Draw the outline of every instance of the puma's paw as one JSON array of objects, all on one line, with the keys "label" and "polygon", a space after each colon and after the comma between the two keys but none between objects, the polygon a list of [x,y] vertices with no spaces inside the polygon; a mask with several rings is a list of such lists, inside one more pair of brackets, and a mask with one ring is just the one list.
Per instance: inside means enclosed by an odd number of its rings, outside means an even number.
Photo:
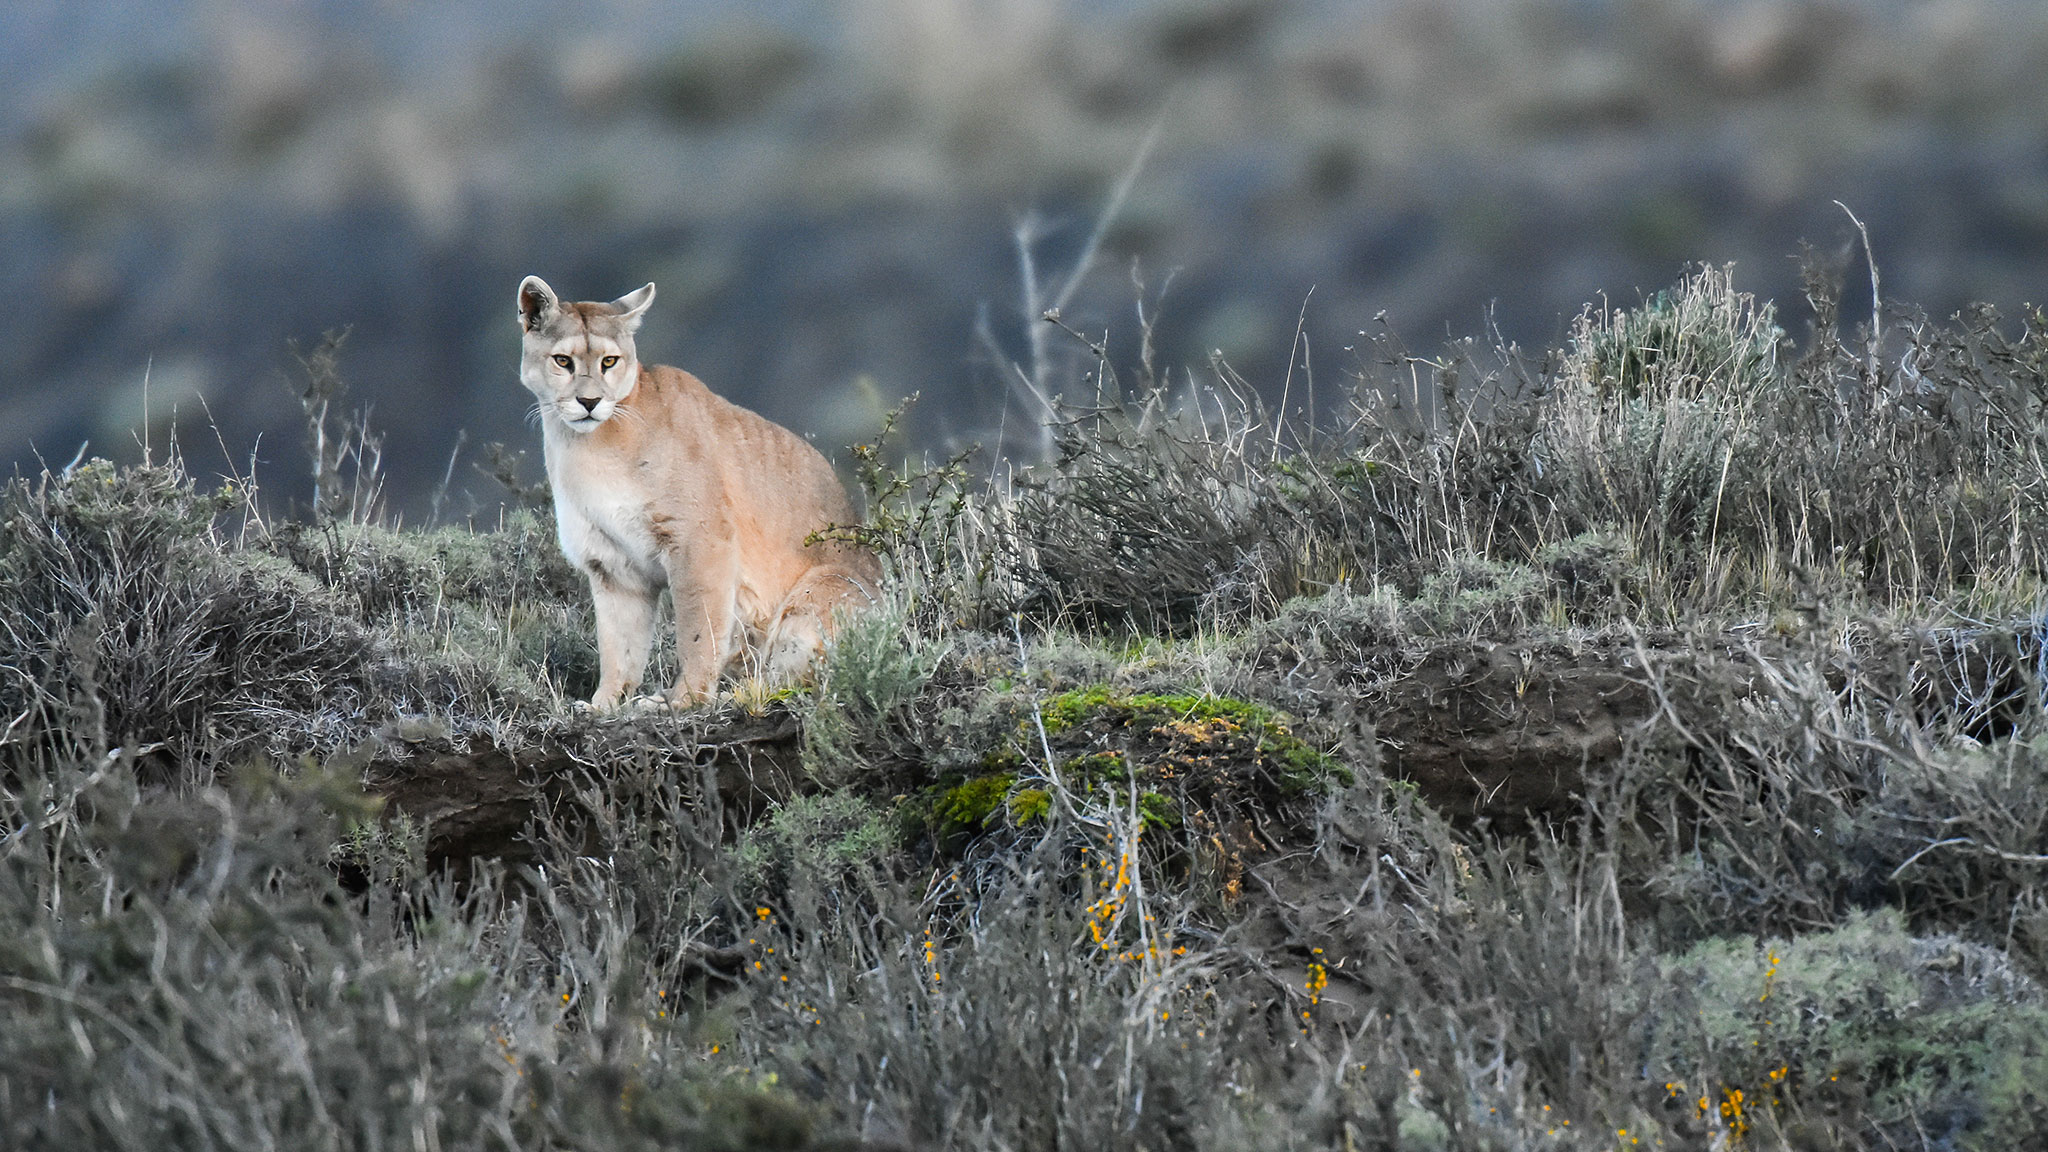
[{"label": "puma's paw", "polygon": [[676,687],[663,694],[661,698],[669,708],[679,711],[695,708],[716,699],[715,691],[698,692],[680,687]]},{"label": "puma's paw", "polygon": [[587,712],[602,715],[617,712],[627,700],[631,688],[616,684],[607,684],[601,681],[599,686],[589,701],[575,706],[579,713]]},{"label": "puma's paw", "polygon": [[640,716],[664,714],[674,710],[672,702],[666,695],[658,694],[638,695],[630,699],[621,709],[621,713],[625,715]]}]

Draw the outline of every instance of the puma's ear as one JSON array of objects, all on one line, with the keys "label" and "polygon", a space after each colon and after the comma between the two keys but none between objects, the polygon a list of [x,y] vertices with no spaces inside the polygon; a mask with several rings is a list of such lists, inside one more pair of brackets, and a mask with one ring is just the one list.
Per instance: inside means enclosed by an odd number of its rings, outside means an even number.
[{"label": "puma's ear", "polygon": [[614,301],[610,305],[624,323],[628,332],[637,331],[646,310],[651,304],[655,296],[656,286],[651,282],[641,288]]},{"label": "puma's ear", "polygon": [[528,276],[520,285],[518,296],[520,317],[523,330],[530,332],[552,319],[559,310],[558,300],[553,290],[539,276]]}]

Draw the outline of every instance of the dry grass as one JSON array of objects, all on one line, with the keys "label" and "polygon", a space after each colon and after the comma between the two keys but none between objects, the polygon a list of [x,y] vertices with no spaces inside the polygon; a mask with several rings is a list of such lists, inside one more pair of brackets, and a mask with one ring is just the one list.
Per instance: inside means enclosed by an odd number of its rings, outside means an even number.
[{"label": "dry grass", "polygon": [[[1561,353],[1365,350],[1341,421],[1287,426],[1231,387],[1103,404],[1057,426],[1053,461],[979,483],[962,462],[923,472],[868,465],[874,540],[896,571],[888,608],[845,632],[814,686],[687,716],[594,723],[565,708],[589,684],[586,611],[539,518],[523,513],[485,530],[400,531],[336,515],[306,527],[263,518],[247,493],[203,494],[173,465],[121,471],[97,463],[7,489],[0,552],[0,919],[0,1141],[19,1148],[1214,1148],[2015,1147],[2043,1126],[2048,914],[2040,585],[2039,318],[2014,337],[1984,318],[1891,320],[1882,358],[1825,327],[1801,348],[1714,271],[1633,309],[1589,312]],[[433,826],[361,794],[361,770],[428,743],[549,757],[517,862],[432,867]],[[1605,708],[1611,734],[1512,820],[1416,768],[1427,740],[1478,772],[1546,740],[1513,719],[1582,724]],[[738,746],[788,758],[784,793],[743,802],[729,774]]]}]

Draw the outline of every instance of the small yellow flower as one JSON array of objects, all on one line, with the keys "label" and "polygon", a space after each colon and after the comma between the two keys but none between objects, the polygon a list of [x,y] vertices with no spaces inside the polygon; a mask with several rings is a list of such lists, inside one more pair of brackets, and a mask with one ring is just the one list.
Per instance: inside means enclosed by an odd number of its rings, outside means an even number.
[{"label": "small yellow flower", "polygon": [[1307,978],[1305,986],[1311,997],[1311,1004],[1320,1003],[1320,995],[1326,988],[1328,984],[1327,971],[1321,963],[1313,962],[1307,966]]}]

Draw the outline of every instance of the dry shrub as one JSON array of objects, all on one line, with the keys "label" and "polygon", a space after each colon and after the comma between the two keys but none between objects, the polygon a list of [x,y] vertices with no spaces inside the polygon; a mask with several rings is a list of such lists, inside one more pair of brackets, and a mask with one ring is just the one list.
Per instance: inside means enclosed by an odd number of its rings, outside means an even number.
[{"label": "dry shrub", "polygon": [[1672,999],[1647,1030],[1648,1063],[1667,1075],[1672,1112],[1711,1113],[1725,1132],[1755,1143],[1894,1148],[1958,1146],[1986,1148],[2020,1147],[2048,1122],[2048,1095],[2040,1088],[2048,1063],[2048,998],[1998,951],[1948,936],[1911,936],[1895,910],[1847,916],[1838,927],[1786,939],[1721,937],[1659,962]]},{"label": "dry shrub", "polygon": [[871,505],[890,529],[872,540],[923,577],[918,594],[936,618],[992,626],[1010,617],[1109,632],[1185,633],[1269,617],[1293,596],[1385,583],[1409,598],[1473,563],[1544,566],[1558,582],[1556,616],[1592,626],[1624,619],[1675,624],[1694,614],[1796,605],[1822,591],[1900,605],[1966,587],[2020,599],[2044,583],[2044,558],[2032,542],[2048,536],[2045,325],[2037,316],[2011,335],[1983,308],[1943,325],[1903,312],[1881,341],[1852,349],[1835,330],[1835,285],[1816,271],[1809,287],[1818,322],[1803,352],[1787,343],[1770,307],[1735,289],[1726,270],[1702,269],[1636,308],[1585,313],[1566,352],[1540,358],[1460,340],[1435,357],[1416,356],[1386,331],[1361,344],[1356,381],[1333,426],[1308,427],[1269,412],[1221,365],[1215,387],[1106,397],[1058,425],[1054,460],[977,484],[957,462],[928,472],[869,469]]},{"label": "dry shrub", "polygon": [[1341,1038],[1357,1064],[1347,1086],[1357,1135],[1365,1147],[1514,1148],[1548,1137],[1571,1145],[1574,1126],[1592,1140],[1619,1127],[1642,1133],[1650,1108],[1636,1046],[1643,1021],[1664,1002],[1646,937],[1624,911],[1616,858],[1592,845],[1545,838],[1529,843],[1465,839],[1400,788],[1381,794],[1362,787],[1336,798],[1314,861],[1301,869],[1261,868],[1269,900],[1257,902],[1247,936],[1276,943],[1324,1002],[1300,1004],[1301,1020],[1331,1043]]},{"label": "dry shrub", "polygon": [[[815,1111],[760,1083],[703,1066],[695,1033],[670,1024],[613,905],[583,905],[572,918],[558,903],[507,901],[505,877],[484,869],[466,892],[388,856],[391,841],[373,832],[375,804],[344,777],[314,772],[288,782],[255,768],[230,784],[169,795],[139,787],[132,753],[103,753],[89,761],[40,760],[17,789],[0,794],[0,912],[14,928],[0,945],[0,1137],[11,1148],[203,1149],[437,1147],[802,1149],[810,1147]],[[337,884],[333,856],[345,842],[369,885],[354,897]],[[564,855],[549,858],[550,875],[578,866]]]},{"label": "dry shrub", "polygon": [[1719,539],[1721,517],[1749,507],[1745,480],[1768,468],[1774,434],[1765,406],[1781,382],[1776,359],[1783,337],[1770,306],[1734,290],[1727,271],[1704,269],[1633,310],[1581,314],[1532,446],[1542,474],[1536,488],[1556,510],[1562,532],[1615,531],[1663,550],[1668,559]]},{"label": "dry shrub", "polygon": [[521,513],[495,533],[449,528],[408,534],[366,524],[268,525],[255,513],[255,493],[236,486],[202,493],[175,458],[163,464],[121,469],[102,461],[10,485],[0,497],[0,601],[0,700],[12,744],[81,745],[102,739],[151,750],[156,772],[178,767],[202,776],[254,749],[285,756],[355,745],[399,713],[458,713],[466,729],[528,716],[587,686],[596,665],[585,601],[543,525]]},{"label": "dry shrub", "polygon": [[582,580],[561,556],[550,521],[524,510],[507,514],[489,531],[457,526],[404,532],[373,523],[277,523],[251,541],[250,550],[273,553],[319,581],[379,641],[378,702],[388,709],[454,711],[487,718],[530,717],[563,700],[587,696],[596,682],[597,662],[588,596]]},{"label": "dry shrub", "polygon": [[1062,893],[1026,855],[1010,884],[942,912],[910,890],[871,894],[869,914],[848,919],[831,903],[775,907],[750,938],[764,971],[751,980],[746,1025],[733,1033],[740,1060],[816,1079],[825,1105],[860,1136],[935,1148],[1076,1147],[1135,1149],[1160,1145],[1231,1147],[1250,1130],[1240,1102],[1216,1087],[1226,1082],[1260,1083],[1271,1075],[1259,1065],[1281,1055],[1257,1021],[1262,998],[1224,995],[1205,1005],[1204,964],[1118,961],[1090,945],[1083,900]]},{"label": "dry shrub", "polygon": [[1673,946],[1725,932],[1789,933],[1830,928],[1853,912],[1889,905],[1903,910],[1916,930],[1951,931],[2004,950],[2041,975],[2041,868],[2048,859],[2048,804],[2041,800],[2038,740],[2043,707],[2031,673],[2039,644],[2029,633],[1900,629],[1869,622],[1846,625],[1836,634],[1732,645],[1721,653],[1642,653],[1647,677],[1669,706],[1592,788],[1588,801],[1630,855],[1629,873],[1646,879],[1661,937]]},{"label": "dry shrub", "polygon": [[2048,750],[2040,736],[1975,746],[1964,745],[1895,763],[1869,824],[1871,836],[1887,847],[1886,857],[1904,855],[1887,875],[1900,903],[1922,921],[1968,931],[2014,953],[2037,975],[2048,976],[2048,814]]},{"label": "dry shrub", "polygon": [[[2037,1025],[2048,921],[2042,645],[2037,624],[1960,624],[1925,604],[2008,615],[2040,585],[2039,326],[2008,338],[1983,318],[1890,326],[1903,360],[1846,347],[1819,285],[1820,331],[1794,362],[1764,308],[1704,272],[1636,309],[1586,316],[1570,351],[1541,362],[1460,343],[1431,360],[1373,341],[1338,429],[1282,427],[1253,400],[1151,394],[1074,416],[1050,463],[979,486],[957,461],[922,474],[864,464],[876,511],[864,530],[895,566],[894,600],[842,632],[816,686],[704,714],[567,721],[552,711],[581,670],[582,597],[535,520],[419,534],[342,521],[229,538],[215,523],[243,505],[199,495],[176,470],[88,468],[8,491],[0,571],[10,727],[0,805],[0,912],[22,928],[0,947],[0,1122],[19,1146],[809,1147],[825,1136],[947,1147],[1504,1149],[1781,1140],[1806,1146],[1993,1146],[2039,1128]],[[427,875],[416,827],[382,823],[329,775],[149,789],[131,735],[214,765],[277,740],[360,742],[385,718],[446,709],[453,731],[553,746],[517,874],[488,863]],[[1529,661],[1573,660],[1604,644],[1598,694],[1626,691],[1641,725],[1567,774],[1583,790],[1519,821],[1450,820],[1376,769],[1375,702],[1465,691],[1512,756],[1586,727]]]},{"label": "dry shrub", "polygon": [[57,745],[103,739],[165,752],[174,764],[218,761],[308,725],[308,717],[360,709],[367,692],[364,675],[371,640],[331,594],[283,563],[224,545],[214,524],[242,506],[237,493],[202,494],[176,464],[120,470],[96,460],[64,473],[11,484],[0,498],[6,529],[0,545],[0,669],[0,709],[12,719],[12,743]]}]

